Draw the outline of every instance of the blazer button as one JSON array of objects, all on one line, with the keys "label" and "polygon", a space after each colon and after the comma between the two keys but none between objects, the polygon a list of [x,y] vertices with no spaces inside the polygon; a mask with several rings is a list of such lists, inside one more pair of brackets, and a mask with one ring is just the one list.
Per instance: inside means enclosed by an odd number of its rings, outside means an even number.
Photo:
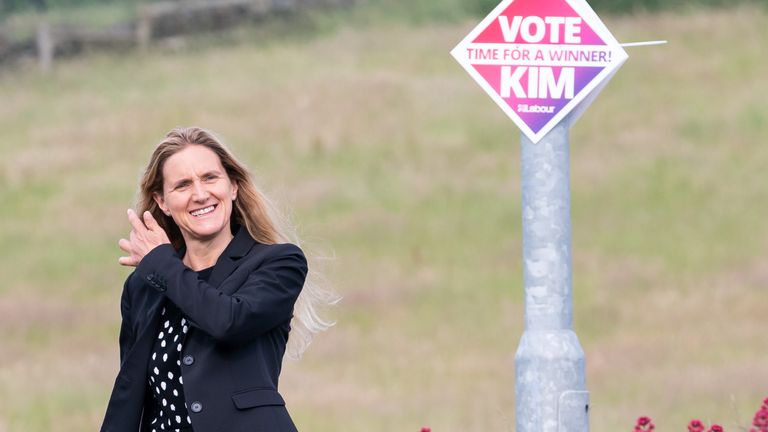
[{"label": "blazer button", "polygon": [[187,366],[194,364],[194,360],[193,356],[189,355],[185,355],[187,356],[184,356],[182,362],[183,360],[184,365],[188,365]]},{"label": "blazer button", "polygon": [[194,403],[193,401],[190,407],[191,411],[195,413],[198,413],[202,411],[202,405],[200,402],[196,401]]}]

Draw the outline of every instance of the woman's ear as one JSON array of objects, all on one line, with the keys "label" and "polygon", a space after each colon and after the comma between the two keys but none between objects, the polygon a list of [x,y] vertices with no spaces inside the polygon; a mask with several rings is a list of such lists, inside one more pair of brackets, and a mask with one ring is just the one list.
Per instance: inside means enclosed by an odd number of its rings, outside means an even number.
[{"label": "woman's ear", "polygon": [[233,201],[235,200],[237,196],[238,186],[237,182],[232,182],[232,192],[231,197]]},{"label": "woman's ear", "polygon": [[167,215],[170,216],[170,212],[165,205],[164,199],[162,195],[160,193],[154,192],[152,196],[154,200],[162,211]]}]

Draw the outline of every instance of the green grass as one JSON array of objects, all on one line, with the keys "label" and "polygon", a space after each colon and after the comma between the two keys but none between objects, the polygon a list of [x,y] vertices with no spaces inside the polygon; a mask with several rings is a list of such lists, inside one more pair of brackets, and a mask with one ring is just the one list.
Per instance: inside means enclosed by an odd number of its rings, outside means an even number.
[{"label": "green grass", "polygon": [[[289,208],[308,249],[335,254],[326,274],[346,299],[333,313],[339,325],[319,337],[301,362],[286,364],[281,388],[301,430],[317,432],[415,430],[429,424],[436,431],[512,430],[514,422],[514,352],[523,327],[520,221],[519,132],[447,54],[475,22],[423,23],[367,18],[342,26],[361,12],[309,19],[294,34],[282,23],[189,40],[184,47],[158,47],[143,55],[102,53],[60,62],[49,76],[21,66],[0,74],[0,195],[6,208],[0,223],[0,334],[0,412],[0,432],[95,430],[99,426],[117,366],[118,300],[126,270],[117,265],[117,240],[128,233],[125,212],[152,147],[172,126],[198,124],[220,132],[272,196]],[[620,41],[669,38],[668,46],[632,49],[629,60],[572,131],[572,163],[575,324],[587,356],[593,431],[629,430],[638,415],[651,415],[661,429],[681,429],[694,416],[721,422],[731,429],[748,420],[766,390],[763,290],[768,280],[768,189],[762,179],[767,165],[768,63],[762,54],[768,35],[768,15],[763,9],[743,7],[726,10],[615,17],[605,20]]]}]

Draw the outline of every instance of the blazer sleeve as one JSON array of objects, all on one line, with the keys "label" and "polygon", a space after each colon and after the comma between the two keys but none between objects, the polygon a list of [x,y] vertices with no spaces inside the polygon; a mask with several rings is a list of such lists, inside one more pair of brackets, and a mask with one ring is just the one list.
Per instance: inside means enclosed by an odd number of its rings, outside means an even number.
[{"label": "blazer sleeve", "polygon": [[295,302],[303,286],[307,272],[307,261],[298,246],[290,244],[269,245],[269,252],[231,296],[197,277],[197,273],[185,266],[170,245],[166,244],[157,247],[145,256],[136,269],[137,274],[166,295],[168,299],[177,305],[192,323],[216,340],[231,343],[245,342],[271,330],[280,324],[291,319]]},{"label": "blazer sleeve", "polygon": [[129,290],[129,282],[133,273],[126,280],[122,291],[120,304],[121,322],[119,337],[120,359],[120,363],[122,364],[128,351],[133,345],[135,340],[130,313],[131,308]]}]

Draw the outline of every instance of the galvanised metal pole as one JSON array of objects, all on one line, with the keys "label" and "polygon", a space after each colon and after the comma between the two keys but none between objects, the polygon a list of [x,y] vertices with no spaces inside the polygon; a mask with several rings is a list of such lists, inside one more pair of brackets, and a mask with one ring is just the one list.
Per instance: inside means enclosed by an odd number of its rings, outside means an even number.
[{"label": "galvanised metal pole", "polygon": [[521,133],[523,255],[525,291],[525,329],[516,354],[516,432],[585,432],[589,430],[588,415],[589,394],[586,389],[584,352],[572,327],[572,279],[569,156],[569,115],[536,144]]}]

